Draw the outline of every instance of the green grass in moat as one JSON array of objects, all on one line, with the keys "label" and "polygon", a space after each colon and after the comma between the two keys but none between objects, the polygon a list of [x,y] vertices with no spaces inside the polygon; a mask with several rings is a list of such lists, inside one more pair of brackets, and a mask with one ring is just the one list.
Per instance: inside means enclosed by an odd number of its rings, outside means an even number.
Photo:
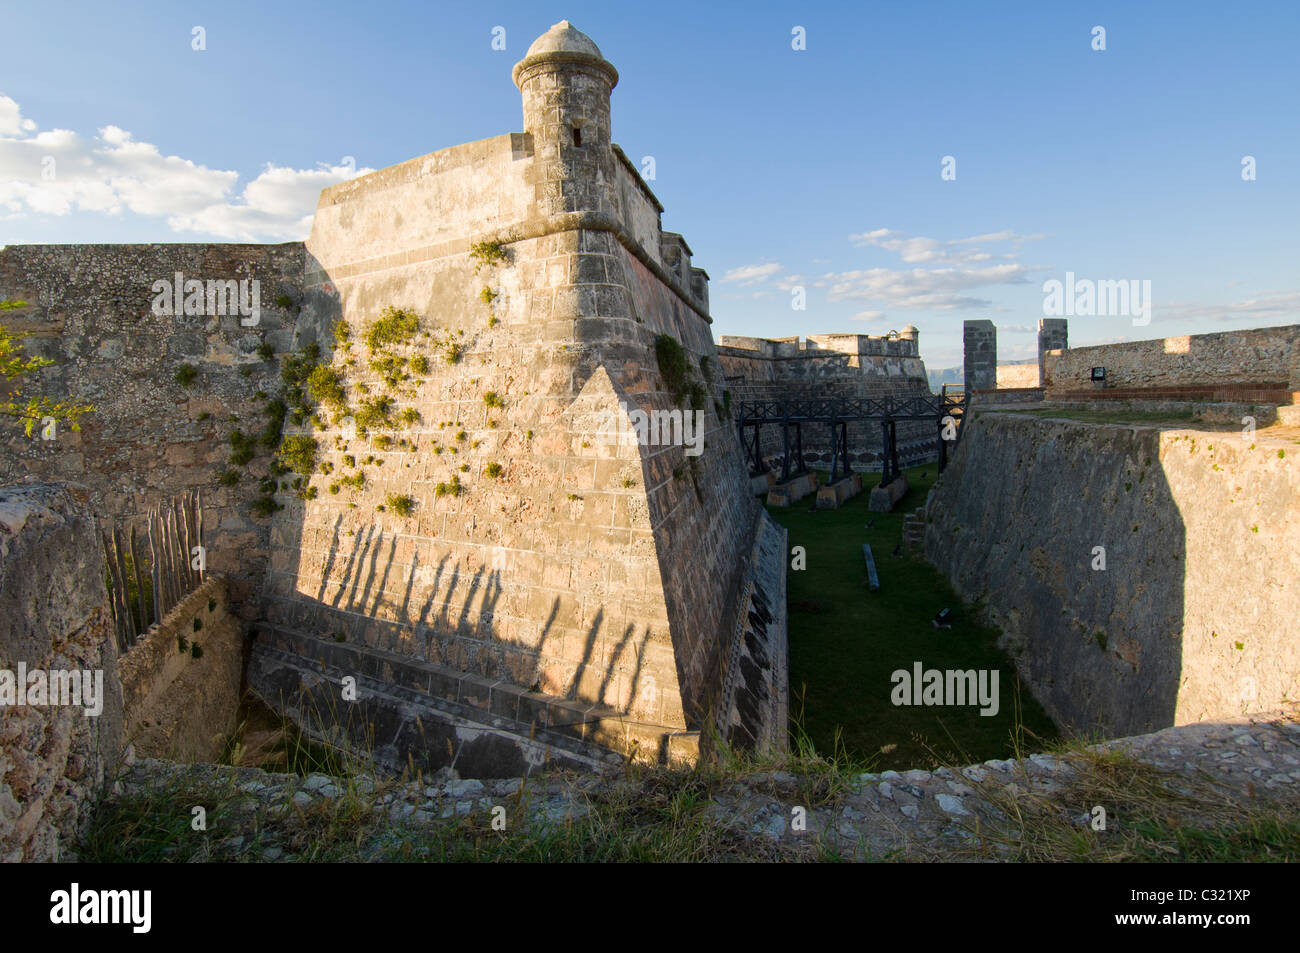
[{"label": "green grass in moat", "polygon": [[[997,632],[976,622],[973,608],[963,605],[937,571],[920,557],[890,555],[901,540],[904,514],[922,505],[937,476],[935,464],[905,470],[912,488],[890,514],[871,513],[867,507],[869,488],[878,482],[878,475],[864,474],[864,491],[839,509],[812,511],[811,495],[787,508],[769,508],[769,513],[789,531],[789,545],[806,548],[807,569],[788,572],[790,710],[820,752],[830,755],[839,743],[851,757],[872,759],[876,770],[931,767],[941,761],[962,764],[1014,755],[1017,731],[1022,751],[1037,751],[1058,737],[1056,728],[1038,703],[1020,686],[1010,659],[996,646]],[[891,701],[894,670],[911,670],[918,660],[927,669],[998,669],[1000,702],[996,716],[981,716],[978,706],[954,707],[896,706]],[[880,592],[869,593],[861,544],[870,543],[881,584]],[[936,629],[930,621],[944,608],[951,609],[951,629]]]}]

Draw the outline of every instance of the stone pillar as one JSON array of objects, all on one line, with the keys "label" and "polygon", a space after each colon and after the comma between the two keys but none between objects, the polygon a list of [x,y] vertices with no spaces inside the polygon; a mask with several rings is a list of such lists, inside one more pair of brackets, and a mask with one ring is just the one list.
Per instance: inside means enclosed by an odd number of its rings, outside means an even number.
[{"label": "stone pillar", "polygon": [[1047,387],[1046,358],[1046,352],[1050,350],[1068,349],[1068,319],[1062,318],[1043,318],[1038,321],[1038,345],[1039,387]]},{"label": "stone pillar", "polygon": [[996,327],[991,320],[984,319],[964,320],[964,385],[968,395],[977,390],[996,390],[997,356]]}]

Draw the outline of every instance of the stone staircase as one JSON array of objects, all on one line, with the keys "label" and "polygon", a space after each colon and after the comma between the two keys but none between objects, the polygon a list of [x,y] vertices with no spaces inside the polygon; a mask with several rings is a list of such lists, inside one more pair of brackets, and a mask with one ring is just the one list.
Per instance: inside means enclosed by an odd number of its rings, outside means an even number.
[{"label": "stone staircase", "polygon": [[[336,642],[263,621],[255,625],[247,679],[249,686],[276,710],[289,717],[318,740],[358,752],[394,773],[411,766],[428,772],[446,766],[467,777],[519,777],[546,765],[589,771],[619,768],[627,757],[664,764],[692,762],[698,757],[699,732],[634,721],[608,707],[537,693],[502,680],[487,679],[405,655],[349,642]],[[355,678],[355,698],[344,698],[344,678]]]}]

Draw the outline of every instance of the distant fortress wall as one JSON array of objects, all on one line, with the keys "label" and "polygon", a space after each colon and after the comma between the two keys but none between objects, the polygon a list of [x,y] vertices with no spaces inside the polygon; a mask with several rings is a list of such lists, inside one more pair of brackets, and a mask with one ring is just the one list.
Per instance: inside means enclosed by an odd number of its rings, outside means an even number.
[{"label": "distant fortress wall", "polygon": [[[930,393],[926,369],[919,355],[919,331],[911,327],[885,337],[854,334],[828,334],[772,339],[723,335],[717,354],[732,401],[780,399],[795,396],[862,398],[902,397]],[[878,471],[881,467],[882,434],[879,424],[852,421],[848,428],[849,467],[858,471]],[[936,433],[934,426],[924,422],[902,421],[896,426],[903,465],[934,460]],[[829,466],[831,460],[830,429],[807,424],[803,437],[805,462],[812,467]],[[770,466],[780,466],[781,457],[779,435],[769,430],[763,450]]]}]

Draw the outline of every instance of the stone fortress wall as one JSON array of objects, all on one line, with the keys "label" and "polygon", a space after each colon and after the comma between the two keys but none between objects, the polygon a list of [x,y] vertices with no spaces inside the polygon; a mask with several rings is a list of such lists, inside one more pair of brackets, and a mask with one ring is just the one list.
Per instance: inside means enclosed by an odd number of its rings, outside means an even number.
[{"label": "stone fortress wall", "polygon": [[[479,759],[484,771],[523,771],[536,752],[514,743],[538,730],[560,730],[578,764],[601,760],[600,749],[694,752],[710,716],[724,738],[784,740],[768,723],[784,705],[783,665],[764,658],[763,639],[783,646],[784,612],[760,612],[763,634],[749,626],[753,605],[783,587],[783,562],[768,540],[775,528],[745,490],[748,482],[709,325],[707,280],[682,236],[661,229],[662,206],[610,136],[609,97],[618,75],[589,40],[565,23],[540,38],[514,74],[523,98],[525,131],[446,149],[324,190],[309,242],[272,245],[16,246],[0,250],[0,298],[30,303],[5,319],[30,351],[56,360],[31,391],[95,404],[80,433],[60,430],[55,440],[7,438],[0,480],[74,479],[85,482],[100,520],[133,526],[159,501],[193,487],[204,493],[209,569],[228,577],[233,611],[258,625],[250,678],[270,696],[315,688],[336,700],[338,677],[359,672],[373,681],[371,716],[394,727],[386,749],[398,762],[413,725],[441,718],[453,759],[480,737],[505,738],[504,756]],[[394,396],[419,422],[383,433],[410,443],[399,453],[375,431],[357,439],[329,413],[314,438],[334,477],[365,474],[365,486],[332,494],[326,473],[293,487],[293,474],[272,480],[270,448],[258,445],[252,462],[232,466],[232,432],[255,438],[266,425],[287,353],[316,343],[343,377],[354,409],[381,388],[360,338],[388,306],[417,313],[423,333],[399,357],[425,356],[432,366]],[[655,344],[661,334],[680,344],[705,417],[703,454],[687,457],[681,445],[606,439],[612,421],[626,434],[634,412],[681,409],[683,397],[668,391]],[[260,281],[260,320],[216,313],[204,299],[172,316],[153,311],[155,281]],[[329,349],[339,318],[351,325],[358,350]],[[485,264],[468,253],[480,242],[495,243],[504,257]],[[411,497],[408,517],[385,506],[393,495]],[[313,431],[289,422],[285,435],[304,437]],[[324,677],[326,656],[344,666]],[[283,507],[272,522],[261,503]],[[416,686],[415,700],[392,694]],[[438,493],[454,479],[460,494]]]},{"label": "stone fortress wall", "polygon": [[[910,325],[895,336],[873,336],[854,334],[828,334],[772,339],[722,335],[718,350],[723,376],[732,401],[778,399],[802,395],[824,397],[863,398],[901,397],[930,394],[925,366],[919,355],[919,331]],[[848,427],[849,466],[855,471],[866,472],[881,470],[882,433],[878,422],[851,422]],[[937,459],[935,427],[925,422],[903,421],[896,424],[900,461],[905,466]],[[829,467],[831,460],[830,429],[807,425],[803,435],[805,461],[811,467]],[[779,436],[770,430],[765,436],[764,458],[769,467],[779,468],[783,457]]]},{"label": "stone fortress wall", "polygon": [[[610,139],[609,98],[617,74],[585,36],[562,23],[536,42],[514,73],[523,97],[525,131],[448,149],[324,190],[307,247],[308,265],[300,332],[320,335],[342,318],[359,337],[387,306],[409,309],[421,317],[423,337],[408,351],[427,353],[433,364],[400,394],[399,409],[418,411],[420,422],[400,432],[417,451],[384,449],[374,436],[352,438],[336,421],[319,434],[323,456],[341,475],[346,457],[375,457],[363,489],[330,494],[328,476],[313,477],[316,499],[291,502],[274,520],[266,627],[254,650],[254,683],[278,692],[339,643],[395,673],[379,681],[418,683],[438,702],[422,714],[425,727],[446,703],[474,708],[485,725],[474,740],[481,772],[521,771],[534,752],[515,742],[538,727],[572,727],[613,747],[672,748],[730,703],[719,697],[723,671],[746,652],[735,632],[764,515],[750,495],[735,429],[721,411],[723,384],[708,319],[707,274],[691,265],[687,243],[658,224],[662,206]],[[680,409],[680,398],[667,392],[655,352],[660,334],[678,341],[704,392],[704,452],[688,458],[682,446],[604,441],[601,430],[637,411]],[[377,376],[336,348],[331,358],[353,392],[382,389]],[[409,517],[379,510],[392,494],[408,494],[416,506]],[[497,243],[505,258],[486,264],[469,253],[480,242]],[[460,350],[454,362],[429,347],[433,341],[454,341]],[[467,760],[465,737],[446,737],[453,759]],[[396,719],[384,746],[410,734],[409,721]],[[436,492],[455,478],[464,489],[457,495]],[[497,753],[486,753],[486,735],[504,740]]]},{"label": "stone fortress wall", "polygon": [[1049,399],[1070,397],[1091,387],[1090,374],[1092,367],[1105,367],[1107,389],[1122,393],[1138,390],[1174,397],[1201,397],[1224,401],[1283,402],[1300,390],[1300,325],[1292,325],[1174,337],[1049,351],[1044,354],[1044,383]]},{"label": "stone fortress wall", "polygon": [[927,502],[925,553],[967,602],[982,603],[1029,687],[1062,727],[1112,737],[1249,713],[1284,705],[1300,696],[1300,590],[1292,583],[1300,572],[1300,450],[1291,437],[1261,429],[1246,440],[1241,433],[1097,424],[984,410],[968,421],[947,469]]},{"label": "stone fortress wall", "polygon": [[[989,320],[967,320],[964,324],[965,381],[971,391],[1040,389],[1047,400],[1107,399],[1186,400],[1290,405],[1300,399],[1300,325],[1287,325],[1069,348],[1067,319],[1040,319],[1037,361],[997,363],[996,327]],[[1105,368],[1104,386],[1091,380],[1092,368]]]},{"label": "stone fortress wall", "polygon": [[[92,511],[103,522],[143,530],[147,511],[188,489],[200,490],[204,501],[208,568],[228,576],[232,597],[246,621],[255,617],[268,554],[269,519],[253,514],[254,484],[267,476],[269,449],[262,447],[234,486],[223,485],[217,475],[229,469],[232,431],[253,435],[265,426],[265,401],[254,398],[259,391],[273,395],[279,388],[279,368],[258,347],[282,353],[292,348],[295,310],[302,278],[303,243],[270,245],[31,245],[0,248],[0,300],[22,300],[28,307],[3,313],[3,322],[29,355],[53,361],[34,377],[29,393],[94,405],[96,410],[82,419],[80,432],[61,426],[46,440],[39,427],[27,438],[21,428],[6,428],[0,439],[0,483],[70,479],[87,487]],[[205,283],[204,312],[207,281],[257,281],[259,312],[256,324],[227,305],[227,314],[155,314],[155,281],[175,282],[177,276]],[[176,374],[187,363],[198,371],[189,387],[176,382]]]}]

